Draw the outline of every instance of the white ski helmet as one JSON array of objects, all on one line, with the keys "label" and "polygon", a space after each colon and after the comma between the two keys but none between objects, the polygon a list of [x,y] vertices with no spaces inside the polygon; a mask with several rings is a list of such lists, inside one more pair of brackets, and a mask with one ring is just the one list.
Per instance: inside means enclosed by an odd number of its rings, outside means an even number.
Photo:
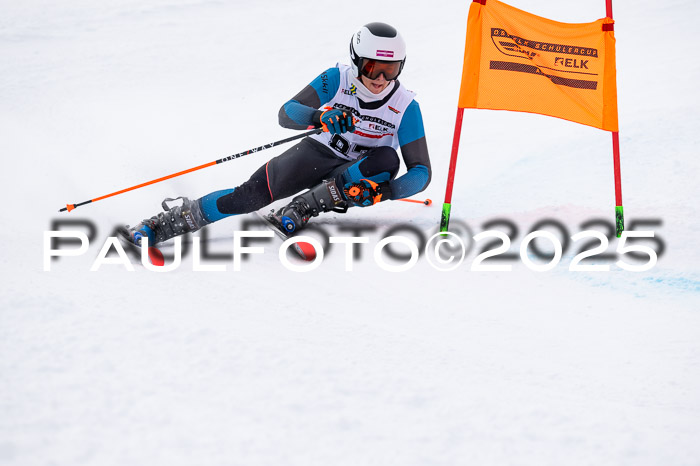
[{"label": "white ski helmet", "polygon": [[362,59],[374,60],[383,63],[397,62],[397,68],[395,76],[391,77],[385,74],[385,79],[390,80],[396,79],[400,73],[404,65],[406,56],[406,50],[405,41],[395,28],[385,23],[377,22],[373,22],[363,26],[351,37],[350,48],[351,67],[356,78],[360,78],[360,73],[362,69]]}]

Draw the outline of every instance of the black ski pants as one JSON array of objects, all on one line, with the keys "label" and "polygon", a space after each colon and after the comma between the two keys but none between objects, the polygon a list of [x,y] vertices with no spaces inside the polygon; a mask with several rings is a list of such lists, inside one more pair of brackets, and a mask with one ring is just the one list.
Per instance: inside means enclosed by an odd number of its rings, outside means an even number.
[{"label": "black ski pants", "polygon": [[349,161],[337,157],[332,150],[316,140],[306,138],[256,170],[249,180],[232,190],[221,191],[205,196],[210,202],[215,200],[218,211],[224,216],[253,212],[277,200],[286,198],[317,185],[326,179],[335,178],[339,188],[349,182],[365,178],[377,182],[387,181],[396,177],[400,164],[397,152],[392,147],[382,146],[371,149],[357,160]]}]

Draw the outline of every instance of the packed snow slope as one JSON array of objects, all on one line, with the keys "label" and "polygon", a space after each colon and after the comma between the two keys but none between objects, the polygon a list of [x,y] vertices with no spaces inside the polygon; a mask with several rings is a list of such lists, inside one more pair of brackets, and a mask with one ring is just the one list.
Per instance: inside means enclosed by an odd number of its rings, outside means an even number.
[{"label": "packed snow slope", "polygon": [[[574,242],[570,237],[589,228],[606,233],[615,211],[610,133],[543,116],[494,111],[466,110],[451,218],[470,248],[463,264],[451,271],[437,271],[424,255],[406,272],[389,272],[372,256],[375,247],[388,233],[417,241],[436,232],[445,189],[463,55],[468,1],[307,2],[303,1],[110,0],[4,1],[0,9],[0,139],[3,212],[0,317],[0,465],[193,465],[691,465],[700,465],[700,279],[698,242],[700,63],[695,58],[700,4],[692,0],[615,0],[623,196],[627,222],[656,235],[638,242],[660,252],[652,269],[634,273],[600,257],[584,264],[608,265],[609,271],[570,271],[569,267],[587,239]],[[192,252],[170,273],[152,273],[132,258],[134,272],[111,262],[89,271],[115,226],[155,215],[164,197],[197,196],[240,184],[260,165],[290,146],[275,148],[59,214],[58,209],[292,135],[277,125],[277,108],[323,70],[347,59],[348,40],[359,25],[380,20],[397,26],[408,42],[408,58],[401,81],[418,94],[433,164],[433,183],[417,198],[434,200],[432,207],[393,201],[314,221],[335,236],[367,236],[349,272],[342,245],[335,245],[317,269],[304,273],[288,271],[277,256],[277,242],[255,242],[265,249],[233,269],[233,237],[253,215],[222,220],[194,236],[208,235],[203,266],[221,270],[197,272]],[[562,22],[589,22],[605,15],[604,0],[512,0],[511,5]],[[559,264],[545,273],[533,271],[518,255],[523,237],[538,226],[568,243]],[[94,233],[86,254],[52,260],[44,271],[44,232],[57,229]],[[508,272],[472,271],[476,256],[492,238],[475,243],[471,237],[490,228],[509,234],[513,258],[485,263],[512,267]],[[612,238],[605,252],[614,255],[620,241]],[[546,239],[538,239],[539,248],[553,250]]]}]

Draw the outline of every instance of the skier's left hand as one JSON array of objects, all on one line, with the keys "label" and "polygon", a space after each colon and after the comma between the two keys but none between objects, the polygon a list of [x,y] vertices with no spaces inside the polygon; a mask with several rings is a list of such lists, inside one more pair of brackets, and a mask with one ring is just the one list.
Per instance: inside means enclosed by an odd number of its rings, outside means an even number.
[{"label": "skier's left hand", "polygon": [[344,192],[346,197],[350,203],[359,206],[364,207],[373,205],[383,200],[391,199],[391,190],[389,182],[376,183],[370,180],[362,179],[356,182],[351,182],[344,185]]}]

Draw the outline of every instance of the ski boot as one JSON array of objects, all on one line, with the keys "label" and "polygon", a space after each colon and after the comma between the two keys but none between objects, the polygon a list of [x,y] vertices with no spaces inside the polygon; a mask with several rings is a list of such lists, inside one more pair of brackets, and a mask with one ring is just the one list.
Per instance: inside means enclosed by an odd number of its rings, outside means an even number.
[{"label": "ski boot", "polygon": [[[144,220],[134,227],[120,228],[118,232],[126,240],[139,246],[143,237],[147,237],[150,247],[176,236],[195,231],[210,223],[204,216],[198,200],[192,201],[185,197],[179,197],[174,199],[170,198],[165,199],[162,203],[164,211],[150,218]],[[182,199],[182,206],[169,207],[168,202],[174,201]]]},{"label": "ski boot", "polygon": [[348,210],[348,205],[341,188],[339,189],[334,179],[322,181],[319,185],[302,194],[297,196],[286,206],[263,217],[286,236],[290,237],[307,224],[311,217],[316,217],[321,213],[330,211],[344,213]]}]

